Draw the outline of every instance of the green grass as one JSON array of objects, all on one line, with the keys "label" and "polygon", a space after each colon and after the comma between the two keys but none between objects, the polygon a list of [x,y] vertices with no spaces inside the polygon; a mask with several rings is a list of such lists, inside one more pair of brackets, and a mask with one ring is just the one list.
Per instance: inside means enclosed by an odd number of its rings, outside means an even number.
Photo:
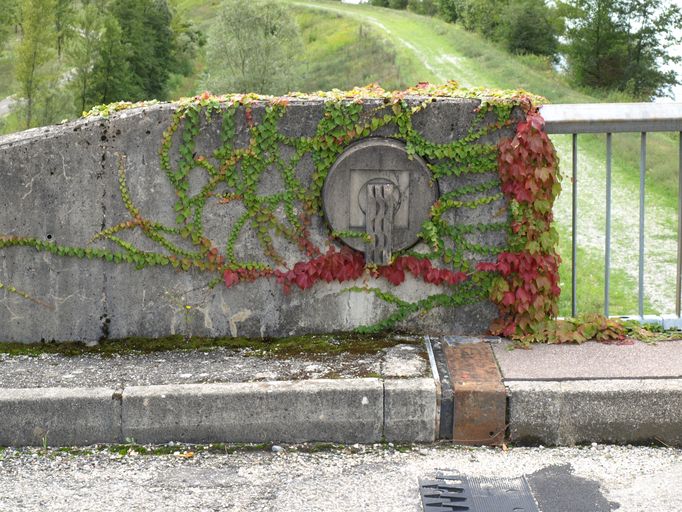
[{"label": "green grass", "polygon": [[408,83],[402,78],[395,51],[378,37],[367,25],[337,14],[327,15],[314,10],[296,9],[294,14],[301,31],[304,47],[299,66],[299,74],[302,78],[301,91],[308,92],[335,88],[346,89],[379,81],[385,87],[398,89],[406,87]]},{"label": "green grass", "polygon": [[[584,312],[602,312],[604,305],[604,259],[603,252],[578,247],[576,257],[578,273],[578,279],[576,284],[577,294],[577,310]],[[616,269],[611,271],[610,279],[611,283],[610,292],[609,315],[623,315],[632,314],[637,311],[637,295],[632,291],[636,289],[637,283],[624,271]],[[570,316],[572,296],[571,267],[571,240],[570,231],[562,229],[560,233],[560,242],[559,251],[563,256],[563,263],[560,268],[560,286],[562,290],[559,306],[562,316]],[[645,301],[645,314],[654,313],[655,309],[649,301]]]}]

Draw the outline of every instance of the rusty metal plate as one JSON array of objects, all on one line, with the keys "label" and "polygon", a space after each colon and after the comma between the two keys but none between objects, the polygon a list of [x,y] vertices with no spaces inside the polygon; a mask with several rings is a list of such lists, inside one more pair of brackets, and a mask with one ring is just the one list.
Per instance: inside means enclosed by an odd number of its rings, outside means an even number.
[{"label": "rusty metal plate", "polygon": [[499,445],[504,441],[506,426],[506,392],[492,349],[487,342],[444,347],[444,352],[452,380],[454,395],[453,441],[461,444],[480,445]]}]

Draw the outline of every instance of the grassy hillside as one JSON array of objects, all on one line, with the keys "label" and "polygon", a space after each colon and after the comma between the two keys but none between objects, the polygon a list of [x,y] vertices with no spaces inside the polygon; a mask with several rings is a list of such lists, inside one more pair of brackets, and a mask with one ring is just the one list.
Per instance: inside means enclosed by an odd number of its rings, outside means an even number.
[{"label": "grassy hillside", "polygon": [[[335,13],[329,13],[292,6],[292,12],[301,31],[303,50],[298,61],[292,63],[299,78],[298,89],[307,92],[336,88],[345,89],[377,81],[387,88],[404,88],[412,84],[410,77],[403,77],[403,66],[391,44],[387,42],[367,23]],[[179,0],[177,6],[179,15],[188,17],[204,30],[208,29],[220,2],[215,1]],[[197,63],[195,75],[181,80],[172,89],[172,97],[190,96],[202,92],[201,75],[204,70],[211,71],[211,63],[202,55]],[[211,91],[218,94],[226,91]]]}]

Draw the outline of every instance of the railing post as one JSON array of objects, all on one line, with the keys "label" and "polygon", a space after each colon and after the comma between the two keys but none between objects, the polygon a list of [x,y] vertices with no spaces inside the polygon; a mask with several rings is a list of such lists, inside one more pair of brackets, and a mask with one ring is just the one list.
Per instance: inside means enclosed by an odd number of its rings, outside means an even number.
[{"label": "railing post", "polygon": [[577,169],[577,160],[578,156],[577,149],[577,133],[573,133],[572,136],[572,248],[571,269],[572,289],[571,312],[571,316],[575,317],[577,313],[577,292],[576,287],[577,283],[576,264],[577,242]]},{"label": "railing post", "polygon": [[607,318],[609,314],[610,278],[610,263],[611,249],[610,245],[611,239],[611,198],[612,178],[611,174],[612,170],[612,134],[607,132],[606,137],[606,204],[605,249],[605,275],[604,298],[604,314]]},{"label": "railing post", "polygon": [[679,156],[678,179],[678,222],[677,245],[677,261],[676,284],[676,306],[675,313],[677,318],[680,319],[681,309],[682,277],[682,130],[679,133]]},{"label": "railing post", "polygon": [[638,295],[638,310],[639,316],[643,318],[644,314],[644,309],[643,305],[644,297],[644,245],[645,239],[644,235],[645,207],[644,208],[645,192],[646,154],[646,144],[647,132],[641,132],[640,165],[640,190],[639,233],[639,272]]}]

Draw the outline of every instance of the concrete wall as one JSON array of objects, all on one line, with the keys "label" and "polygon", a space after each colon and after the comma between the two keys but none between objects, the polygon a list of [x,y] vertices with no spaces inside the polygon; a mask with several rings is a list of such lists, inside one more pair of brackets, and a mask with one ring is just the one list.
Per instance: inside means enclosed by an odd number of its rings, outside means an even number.
[{"label": "concrete wall", "polygon": [[[286,294],[273,278],[226,288],[222,283],[211,289],[207,285],[212,276],[198,271],[182,272],[166,266],[136,269],[133,265],[53,255],[27,247],[0,248],[0,282],[23,290],[40,304],[0,289],[0,341],[94,340],[132,336],[157,337],[172,334],[212,336],[283,336],[300,333],[347,330],[384,319],[394,308],[370,294],[341,291],[356,283],[318,283],[310,289]],[[164,104],[120,112],[108,118],[92,118],[0,137],[0,236],[31,237],[70,246],[118,249],[109,239],[89,243],[95,234],[130,218],[120,197],[117,159],[124,155],[130,197],[145,218],[175,226],[175,193],[158,162],[162,133],[169,125],[177,105]],[[428,139],[442,144],[464,136],[473,121],[478,100],[438,100],[413,117],[414,126]],[[455,309],[441,308],[409,319],[398,326],[409,331],[469,334],[483,332],[496,315],[496,308],[488,301]],[[325,109],[321,100],[292,102],[280,123],[280,131],[291,136],[312,136]],[[236,202],[225,205],[210,199],[204,212],[205,232],[217,247],[224,248],[230,228],[244,209]],[[507,219],[503,199],[473,210],[452,210],[450,222],[499,222]],[[386,289],[406,300],[417,300],[443,289],[410,278],[398,288],[371,278],[368,284]],[[237,257],[266,261],[254,233],[245,228],[236,246]],[[208,155],[218,144],[221,120],[217,115],[211,123],[204,123],[197,148]],[[440,178],[439,183],[441,194],[461,185],[489,180],[494,174]],[[136,231],[121,232],[119,236],[143,250],[165,251]],[[325,247],[330,233],[322,218],[313,218],[310,237],[321,247]],[[305,156],[295,171],[303,184],[309,183],[314,169],[311,159]],[[277,247],[290,263],[307,259],[291,244]],[[236,140],[245,143],[249,137],[243,112],[237,113]],[[505,242],[503,233],[487,233],[475,240],[495,247]],[[262,184],[270,194],[283,184],[275,171]],[[196,193],[207,178],[197,172],[190,193]],[[256,123],[264,113],[263,105],[253,106]],[[391,136],[395,128],[388,126],[374,135]],[[501,134],[497,132],[485,137],[487,142],[495,142]],[[367,101],[364,108],[376,107],[376,101]]]}]

